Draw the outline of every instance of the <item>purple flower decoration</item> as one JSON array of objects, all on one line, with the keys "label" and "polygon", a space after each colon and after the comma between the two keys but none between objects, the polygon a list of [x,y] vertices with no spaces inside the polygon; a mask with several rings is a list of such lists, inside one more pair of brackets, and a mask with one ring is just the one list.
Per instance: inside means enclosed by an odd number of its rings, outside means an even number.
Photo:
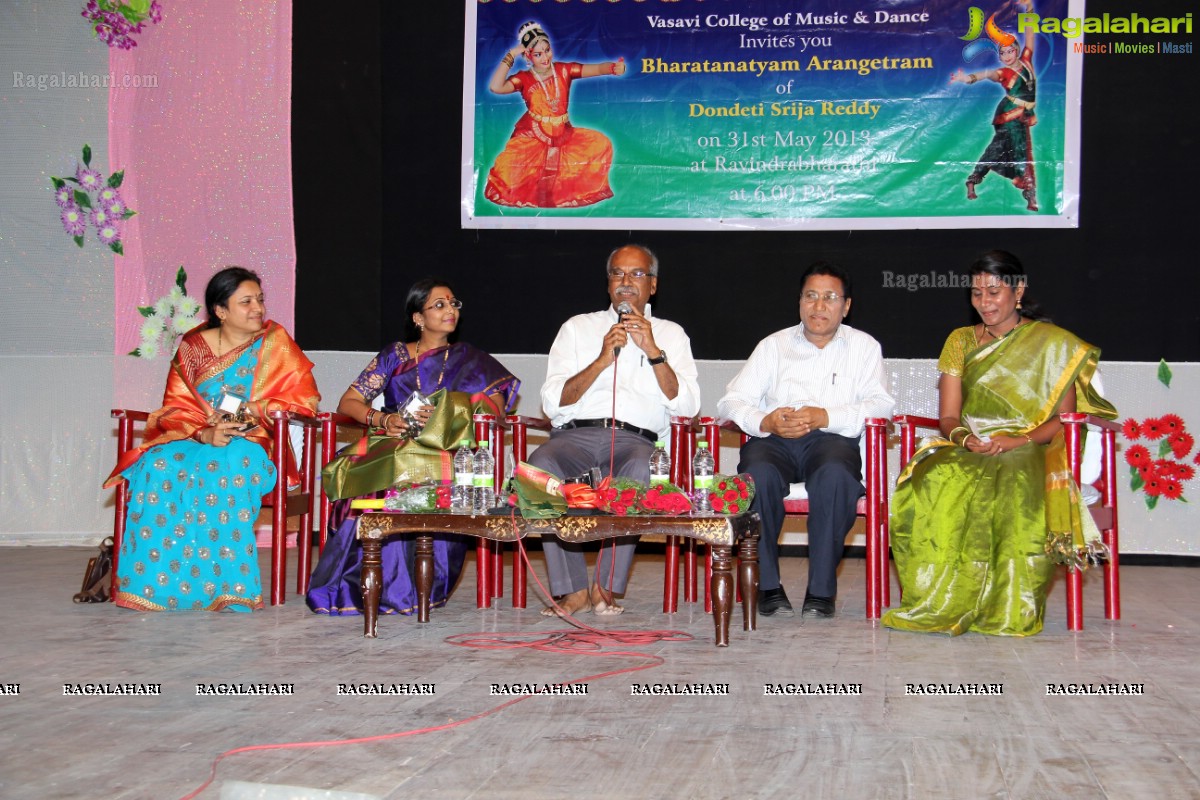
[{"label": "purple flower decoration", "polygon": [[95,207],[90,214],[90,219],[93,225],[98,229],[113,222],[113,217],[105,207]]},{"label": "purple flower decoration", "polygon": [[100,12],[96,0],[88,0],[81,14],[85,19],[96,20],[100,17]]},{"label": "purple flower decoration", "polygon": [[73,189],[69,185],[64,185],[55,190],[55,201],[58,206],[63,209],[74,208],[75,206]]},{"label": "purple flower decoration", "polygon": [[105,185],[100,191],[97,198],[99,206],[110,208],[115,204],[123,204],[116,188]]},{"label": "purple flower decoration", "polygon": [[80,188],[89,193],[94,192],[102,186],[103,182],[101,174],[97,171],[82,166],[77,168],[76,179],[78,181]]},{"label": "purple flower decoration", "polygon": [[153,0],[149,9],[149,18],[152,23],[156,24],[162,21],[163,17],[162,7],[158,0]]},{"label": "purple flower decoration", "polygon": [[95,31],[98,38],[103,42],[111,46],[113,39],[113,31],[110,25],[102,23],[95,24]]},{"label": "purple flower decoration", "polygon": [[127,0],[88,0],[80,14],[88,20],[97,37],[111,48],[130,50],[138,45],[133,35],[142,33],[145,29],[147,20],[156,24],[164,18],[161,4],[156,0],[148,5],[143,5],[144,1],[135,5]]},{"label": "purple flower decoration", "polygon": [[115,222],[110,222],[102,226],[97,224],[97,236],[102,243],[111,247],[120,242],[120,230]]},{"label": "purple flower decoration", "polygon": [[76,206],[72,204],[63,208],[61,215],[61,220],[64,228],[69,235],[76,237],[83,236],[86,231],[86,219],[82,211]]}]

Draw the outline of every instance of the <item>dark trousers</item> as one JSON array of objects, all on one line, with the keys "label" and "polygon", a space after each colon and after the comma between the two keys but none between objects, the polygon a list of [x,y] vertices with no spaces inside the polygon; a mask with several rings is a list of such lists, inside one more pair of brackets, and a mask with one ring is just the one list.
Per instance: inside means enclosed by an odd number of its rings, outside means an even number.
[{"label": "dark trousers", "polygon": [[759,546],[761,590],[780,587],[778,540],[785,514],[783,504],[791,483],[805,482],[809,500],[807,523],[809,558],[808,593],[820,597],[836,597],[836,572],[844,551],[846,535],[854,524],[857,499],[865,494],[861,479],[861,459],[858,440],[823,431],[817,431],[796,439],[787,439],[774,435],[764,438],[750,438],[742,448],[738,471],[748,473],[755,479],[756,493],[752,508],[761,514],[762,530]]},{"label": "dark trousers", "polygon": [[[613,444],[613,430],[600,428],[579,428],[553,431],[549,440],[533,451],[528,460],[530,464],[562,478],[576,476],[593,467],[598,468],[605,477],[609,474],[610,450]],[[555,537],[543,537],[542,544],[552,593],[557,596],[589,588],[585,555],[581,543],[565,542]],[[632,536],[603,541],[595,572],[595,583],[618,594],[625,592],[637,539]],[[618,429],[615,433],[615,451],[612,455],[614,477],[630,478],[644,484],[649,482],[649,458],[655,446],[642,436]]]}]

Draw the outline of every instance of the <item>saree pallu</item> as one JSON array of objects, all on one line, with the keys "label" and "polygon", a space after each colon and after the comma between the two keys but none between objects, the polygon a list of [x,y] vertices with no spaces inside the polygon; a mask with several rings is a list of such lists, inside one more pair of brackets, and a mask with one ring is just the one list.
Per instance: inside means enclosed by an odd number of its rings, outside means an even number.
[{"label": "saree pallu", "polygon": [[131,499],[118,567],[117,605],[138,610],[252,610],[263,605],[254,529],[264,494],[273,488],[278,477],[267,450],[271,443],[268,433],[259,428],[221,448],[187,438],[201,427],[226,389],[247,398],[260,415],[279,407],[314,414],[318,397],[307,359],[282,328],[268,322],[262,335],[225,355],[215,356],[196,330],[186,335],[173,361],[163,408],[152,414],[147,426],[146,443],[123,458],[107,483],[128,479]]},{"label": "saree pallu", "polygon": [[[463,342],[423,353],[419,360],[410,358],[403,344],[381,352],[352,386],[370,399],[383,390],[386,410],[400,406],[417,387],[418,375],[426,393],[434,386],[435,414],[417,439],[407,442],[380,436],[367,438],[348,449],[325,469],[338,496],[347,498],[334,503],[330,524],[331,533],[314,571],[306,601],[313,612],[332,615],[360,615],[363,604],[360,582],[362,548],[356,537],[356,518],[349,515],[349,497],[375,494],[402,479],[452,479],[452,450],[462,437],[475,444],[471,415],[476,411],[500,414],[514,406],[520,382],[491,356]],[[382,549],[383,582],[380,613],[414,614],[417,603],[414,573],[415,537],[389,537]],[[431,598],[433,608],[445,605],[460,577],[471,538],[452,534],[439,534],[434,537],[434,582]],[[485,397],[500,394],[504,407],[495,409]]]},{"label": "saree pallu", "polygon": [[[892,548],[903,593],[901,608],[885,613],[882,624],[896,629],[960,634],[969,630],[994,635],[1030,636],[1042,630],[1047,592],[1058,561],[1077,563],[1098,537],[1067,468],[1061,431],[1049,445],[1025,445],[996,456],[979,455],[939,437],[925,442],[902,472],[892,501],[891,534]],[[1049,323],[1029,322],[1002,339],[968,353],[962,379],[964,401],[962,415],[980,435],[1024,435],[1052,417],[1066,392],[1074,385],[1078,410],[1113,418],[1116,411],[1091,388],[1099,350]]]}]

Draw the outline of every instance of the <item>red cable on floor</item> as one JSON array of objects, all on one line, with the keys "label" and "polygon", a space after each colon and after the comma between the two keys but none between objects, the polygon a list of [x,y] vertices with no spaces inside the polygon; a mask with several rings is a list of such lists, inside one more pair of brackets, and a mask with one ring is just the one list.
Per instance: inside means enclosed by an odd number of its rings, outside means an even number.
[{"label": "red cable on floor", "polygon": [[[563,630],[533,634],[524,632],[460,634],[449,636],[444,641],[454,646],[500,650],[527,648],[544,652],[601,657],[611,656],[645,659],[648,663],[558,682],[554,686],[576,684],[654,668],[666,662],[663,656],[623,650],[605,652],[604,647],[611,642],[625,647],[650,645],[662,642],[682,642],[694,640],[693,635],[677,630],[637,631],[603,630],[594,628],[563,612],[562,618],[580,630]],[[275,750],[331,747],[379,742],[451,729],[475,722],[528,699],[547,695],[531,694],[521,696],[469,717],[442,725],[386,734],[346,739],[254,745],[233,748],[222,753],[213,761],[208,780],[180,800],[193,800],[214,782],[219,764],[226,758],[241,753]],[[529,564],[522,540],[517,538],[518,551],[526,569],[532,573],[537,586],[555,608],[562,610],[548,593]],[[516,527],[514,509],[512,522]]]}]

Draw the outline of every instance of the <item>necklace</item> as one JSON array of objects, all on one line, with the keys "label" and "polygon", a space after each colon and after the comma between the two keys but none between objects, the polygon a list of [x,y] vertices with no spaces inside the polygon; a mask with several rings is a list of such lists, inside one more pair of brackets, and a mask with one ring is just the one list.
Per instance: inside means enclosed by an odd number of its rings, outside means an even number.
[{"label": "necklace", "polygon": [[552,98],[547,87],[547,83],[543,76],[534,71],[533,72],[541,87],[544,96],[551,109],[556,115],[559,110],[562,96],[562,87],[557,73],[552,64],[548,74],[552,76],[555,93]]},{"label": "necklace", "polygon": [[[422,351],[422,341],[418,340],[416,347],[416,353],[414,358],[417,362],[416,367],[416,381],[418,393],[424,394],[421,383],[419,358]],[[434,387],[434,391],[441,387],[448,360],[450,347],[446,345],[443,360],[437,382]]]},{"label": "necklace", "polygon": [[993,332],[991,330],[988,325],[984,324],[984,330],[993,340],[999,340],[1006,337],[1021,326],[1022,322],[1019,317],[1017,324],[1004,333],[998,336]]}]

